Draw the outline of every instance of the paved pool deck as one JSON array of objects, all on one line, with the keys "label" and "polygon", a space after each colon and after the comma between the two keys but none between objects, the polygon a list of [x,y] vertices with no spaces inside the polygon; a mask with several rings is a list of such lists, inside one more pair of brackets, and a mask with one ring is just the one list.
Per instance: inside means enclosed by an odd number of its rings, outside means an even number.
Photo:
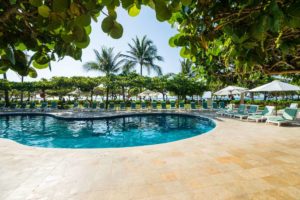
[{"label": "paved pool deck", "polygon": [[[235,119],[217,117],[212,113],[195,112],[194,114],[212,117],[217,122],[217,127],[209,133],[187,139],[169,143],[148,146],[113,149],[50,149],[25,146],[6,139],[0,139],[0,199],[7,200],[18,199],[22,200],[31,199],[76,200],[87,200],[91,199],[102,200],[175,200],[256,199],[300,199],[300,126],[279,127],[262,123],[248,122]],[[112,115],[112,113],[75,113],[61,112],[57,115],[64,117],[72,117],[78,115],[86,117],[104,115]]]}]

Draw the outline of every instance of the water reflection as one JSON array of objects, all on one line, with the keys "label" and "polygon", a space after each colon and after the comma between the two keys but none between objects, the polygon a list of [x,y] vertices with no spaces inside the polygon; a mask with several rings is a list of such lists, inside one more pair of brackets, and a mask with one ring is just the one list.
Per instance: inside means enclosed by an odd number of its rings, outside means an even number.
[{"label": "water reflection", "polygon": [[167,115],[144,115],[98,120],[85,120],[73,121],[59,120],[51,117],[43,116],[20,116],[0,117],[0,137],[12,139],[20,143],[33,146],[52,147],[75,148],[119,147],[136,146],[151,144],[155,144],[173,141],[190,137],[206,132],[215,126],[209,120],[191,116],[169,114]]}]

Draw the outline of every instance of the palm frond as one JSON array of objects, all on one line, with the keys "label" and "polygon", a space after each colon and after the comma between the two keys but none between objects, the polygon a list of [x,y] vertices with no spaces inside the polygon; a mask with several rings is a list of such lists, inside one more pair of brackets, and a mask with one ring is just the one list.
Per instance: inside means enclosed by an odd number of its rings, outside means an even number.
[{"label": "palm frond", "polygon": [[121,55],[125,60],[129,61],[136,66],[139,65],[143,66],[147,68],[148,74],[152,70],[153,70],[159,74],[161,73],[161,68],[159,67],[160,70],[158,70],[157,66],[159,66],[155,64],[155,61],[163,61],[163,57],[158,55],[156,46],[154,45],[152,40],[148,39],[147,36],[143,36],[140,40],[136,35],[136,37],[132,39],[132,44],[128,44],[129,48],[129,50],[125,52],[127,53]]}]

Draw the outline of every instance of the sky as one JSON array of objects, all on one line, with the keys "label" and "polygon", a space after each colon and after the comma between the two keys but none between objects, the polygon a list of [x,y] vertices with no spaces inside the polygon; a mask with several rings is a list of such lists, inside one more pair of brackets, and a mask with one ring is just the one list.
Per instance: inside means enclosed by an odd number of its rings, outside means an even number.
[{"label": "sky", "polygon": [[[160,22],[156,20],[154,10],[143,6],[139,15],[135,17],[130,17],[126,11],[122,9],[118,9],[118,16],[117,21],[122,24],[124,31],[122,38],[114,40],[101,30],[101,23],[104,16],[100,16],[98,23],[92,22],[92,31],[90,37],[90,44],[85,50],[83,48],[82,61],[76,61],[70,57],[66,57],[62,60],[58,62],[51,62],[52,72],[48,69],[38,70],[38,78],[32,79],[26,76],[25,81],[31,81],[38,80],[42,78],[46,78],[48,79],[54,76],[65,76],[69,77],[74,76],[88,76],[93,77],[101,75],[97,72],[87,72],[82,67],[84,63],[95,60],[95,56],[93,50],[94,49],[100,50],[102,46],[110,47],[114,47],[114,53],[120,52],[124,53],[129,49],[127,44],[132,42],[132,38],[138,37],[141,38],[145,35],[154,42],[158,50],[158,54],[164,58],[164,62],[157,62],[156,64],[160,65],[164,74],[172,72],[176,73],[180,71],[180,61],[179,49],[170,47],[168,43],[170,37],[171,37],[177,33],[176,29],[172,29],[170,24],[166,22]],[[9,71],[7,74],[9,81],[20,81],[20,77],[13,71]],[[148,70],[144,70],[145,74]]]}]

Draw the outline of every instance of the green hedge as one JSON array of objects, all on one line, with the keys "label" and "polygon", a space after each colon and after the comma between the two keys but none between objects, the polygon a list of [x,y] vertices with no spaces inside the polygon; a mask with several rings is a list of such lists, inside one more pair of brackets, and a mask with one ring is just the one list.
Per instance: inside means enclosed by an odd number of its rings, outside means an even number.
[{"label": "green hedge", "polygon": [[[291,103],[298,103],[300,106],[300,100],[268,100],[244,100],[245,104],[252,104],[259,105],[261,107],[267,106],[267,105],[271,106],[275,106],[276,104],[277,109],[281,109],[284,108],[289,107]],[[235,104],[240,104],[240,100],[233,100],[229,102]]]}]

